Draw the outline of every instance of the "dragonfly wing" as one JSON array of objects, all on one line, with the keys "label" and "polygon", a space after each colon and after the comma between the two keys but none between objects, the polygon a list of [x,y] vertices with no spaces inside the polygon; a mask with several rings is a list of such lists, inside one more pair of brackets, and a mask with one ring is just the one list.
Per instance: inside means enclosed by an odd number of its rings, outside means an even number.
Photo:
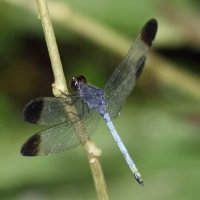
[{"label": "dragonfly wing", "polygon": [[[47,97],[43,97],[37,98],[29,102],[25,107],[22,115],[24,120],[27,122],[35,124],[44,125],[53,125],[62,123],[67,121],[78,115],[81,116],[86,114],[89,110],[87,104],[83,102],[82,98],[78,95],[70,95],[65,98]],[[72,105],[76,108],[76,112],[72,111]]]},{"label": "dragonfly wing", "polygon": [[73,122],[69,120],[68,121],[40,132],[34,135],[27,140],[23,145],[21,149],[21,154],[24,156],[44,156],[57,153],[71,149],[81,144],[85,141],[93,134],[97,127],[99,122],[100,116],[95,110],[91,110],[90,112],[85,115],[84,114],[81,118],[81,122],[79,117],[74,118]]},{"label": "dragonfly wing", "polygon": [[157,30],[157,21],[154,19],[150,19],[146,24],[141,31],[135,42],[134,42],[125,58],[122,61],[118,66],[111,76],[106,85],[104,90],[105,92],[105,96],[108,101],[108,105],[107,110],[110,115],[111,119],[114,119],[118,117],[127,96],[130,93],[134,86],[137,80],[141,74],[145,64],[146,56],[152,44],[152,42],[155,38]]}]

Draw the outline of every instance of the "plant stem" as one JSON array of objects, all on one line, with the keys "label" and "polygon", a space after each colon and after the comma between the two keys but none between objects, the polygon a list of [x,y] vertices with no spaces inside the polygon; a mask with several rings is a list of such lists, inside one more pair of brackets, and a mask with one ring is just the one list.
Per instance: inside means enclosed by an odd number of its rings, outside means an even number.
[{"label": "plant stem", "polygon": [[[64,93],[68,93],[68,91],[64,74],[61,62],[57,45],[52,25],[48,9],[47,2],[46,0],[36,0],[38,6],[40,18],[41,18],[43,28],[47,45],[52,66],[55,82],[52,86],[53,86],[53,92],[56,97],[62,96],[63,95],[60,91]],[[105,180],[99,158],[101,154],[101,149],[98,148],[95,143],[94,143],[89,139],[82,144],[88,158],[93,177],[97,194],[99,200],[109,200],[108,196],[107,191]],[[75,125],[74,128],[78,135],[80,139],[81,140],[83,133],[78,133],[78,128],[77,130]],[[74,110],[73,113],[76,113],[76,110]],[[87,133],[85,132],[86,137],[87,137]],[[83,124],[81,126],[84,128]],[[80,123],[81,125],[81,120]]]},{"label": "plant stem", "polygon": [[64,74],[61,61],[60,58],[58,49],[55,36],[50,17],[46,0],[36,0],[38,5],[39,13],[42,22],[42,26],[44,31],[45,38],[47,45],[51,62],[54,76],[55,82],[56,87],[54,87],[53,88],[53,92],[55,96],[59,96],[62,95],[59,90],[57,92],[55,88],[56,88],[60,90],[65,93],[68,93],[68,91]]}]

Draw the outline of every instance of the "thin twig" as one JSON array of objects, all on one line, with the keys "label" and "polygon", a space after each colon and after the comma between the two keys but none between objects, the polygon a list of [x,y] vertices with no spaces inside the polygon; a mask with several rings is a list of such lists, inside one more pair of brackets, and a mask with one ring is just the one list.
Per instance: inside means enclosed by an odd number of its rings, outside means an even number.
[{"label": "thin twig", "polygon": [[[50,17],[46,0],[36,0],[38,5],[39,13],[41,19],[44,32],[47,45],[52,66],[55,82],[53,85],[53,92],[56,97],[64,95],[59,91],[65,92],[63,93],[68,93],[68,91],[62,66],[55,37]],[[98,148],[95,143],[94,143],[89,139],[82,145],[85,151],[88,158],[93,177],[98,197],[99,200],[106,200],[110,199],[108,197],[106,185],[102,169],[100,162],[99,157],[101,154],[101,149]],[[80,120],[80,123],[74,127],[74,128],[78,135],[80,140],[82,140],[82,138],[87,137],[87,133],[85,132],[85,136],[83,136],[84,134],[82,133],[78,133],[78,131],[77,126],[80,127],[84,128],[84,127]],[[73,114],[77,111],[73,110]]]},{"label": "thin twig", "polygon": [[[57,45],[56,40],[53,29],[49,13],[46,0],[36,0],[37,2],[38,7],[40,16],[39,16],[41,19],[44,32],[45,38],[47,45],[51,62],[52,67],[54,76],[55,84],[53,88],[53,92],[55,96],[60,96],[63,94],[59,92],[62,91],[65,93],[68,93],[68,91],[64,74],[62,66]],[[58,89],[56,92],[56,88]]]}]

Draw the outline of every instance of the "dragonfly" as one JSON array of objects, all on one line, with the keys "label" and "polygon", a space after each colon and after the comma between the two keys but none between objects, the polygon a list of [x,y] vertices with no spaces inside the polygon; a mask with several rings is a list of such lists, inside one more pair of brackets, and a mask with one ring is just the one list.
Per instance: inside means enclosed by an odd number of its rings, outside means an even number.
[{"label": "dragonfly", "polygon": [[71,89],[78,92],[71,94],[67,94],[63,97],[43,97],[37,98],[29,102],[24,108],[22,116],[25,121],[33,124],[46,125],[54,125],[52,127],[35,134],[24,143],[21,149],[21,154],[24,156],[44,156],[69,150],[85,142],[96,130],[101,117],[102,117],[118,146],[133,174],[137,181],[143,186],[143,182],[142,177],[116,130],[112,122],[115,118],[119,117],[120,112],[124,104],[126,97],[129,95],[141,74],[144,68],[147,54],[157,33],[158,24],[156,19],[150,19],[144,26],[135,41],[132,45],[128,53],[115,70],[109,79],[103,90],[87,83],[85,77],[81,75],[73,77],[71,84]]}]

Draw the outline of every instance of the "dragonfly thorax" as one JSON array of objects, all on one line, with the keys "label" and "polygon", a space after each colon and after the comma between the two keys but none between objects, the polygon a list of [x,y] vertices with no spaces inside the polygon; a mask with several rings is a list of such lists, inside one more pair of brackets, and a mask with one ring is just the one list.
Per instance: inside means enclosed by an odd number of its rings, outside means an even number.
[{"label": "dragonfly thorax", "polygon": [[92,85],[88,84],[84,84],[80,83],[78,87],[78,90],[80,95],[84,101],[89,107],[94,109],[101,113],[104,113],[106,108],[108,104],[107,100],[105,98],[105,92],[102,90]]}]

